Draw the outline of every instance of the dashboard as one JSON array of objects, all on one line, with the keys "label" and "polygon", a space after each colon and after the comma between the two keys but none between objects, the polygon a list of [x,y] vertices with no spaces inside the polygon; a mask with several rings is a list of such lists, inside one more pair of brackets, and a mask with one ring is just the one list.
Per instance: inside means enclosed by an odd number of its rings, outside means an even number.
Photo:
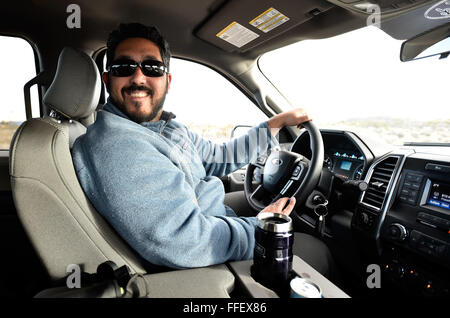
[{"label": "dashboard", "polygon": [[[347,180],[363,180],[367,185],[366,190],[360,192],[355,198],[355,204],[349,213],[339,209],[331,212],[340,223],[345,215],[347,220],[351,219],[351,233],[358,243],[360,250],[370,262],[379,264],[383,271],[383,276],[389,284],[399,290],[417,295],[450,297],[450,147],[444,145],[435,147],[427,146],[405,146],[396,148],[386,152],[374,154],[359,137],[350,132],[343,131],[321,130],[324,144],[324,167],[328,168],[333,174]],[[303,132],[292,146],[290,150],[301,154],[310,159],[311,153],[308,132]],[[350,201],[349,197],[345,194],[345,200]],[[334,222],[331,216],[330,223]],[[314,220],[309,221],[314,225]],[[337,227],[338,223],[331,226]]]},{"label": "dashboard", "polygon": [[[335,175],[347,180],[359,180],[363,177],[364,169],[373,157],[371,153],[367,148],[359,139],[357,136],[349,132],[329,130],[321,130],[324,146],[324,166]],[[309,136],[308,132],[304,132],[291,147],[291,151],[299,153],[311,160],[311,154]]]}]

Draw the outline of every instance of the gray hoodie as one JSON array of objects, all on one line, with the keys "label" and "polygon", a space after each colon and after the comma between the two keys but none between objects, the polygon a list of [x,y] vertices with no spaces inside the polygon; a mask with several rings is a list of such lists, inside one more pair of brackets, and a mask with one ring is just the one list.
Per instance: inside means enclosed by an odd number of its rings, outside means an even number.
[{"label": "gray hoodie", "polygon": [[175,268],[202,267],[232,261],[253,258],[255,217],[237,217],[234,211],[224,204],[224,189],[220,177],[235,171],[277,145],[277,141],[271,135],[266,121],[252,128],[248,134],[220,145],[203,139],[183,125],[173,120],[173,114],[164,112],[161,120],[154,122],[135,123],[108,101],[86,133],[77,139],[72,150],[73,160],[78,178],[84,191],[95,208],[140,255],[150,263]]}]

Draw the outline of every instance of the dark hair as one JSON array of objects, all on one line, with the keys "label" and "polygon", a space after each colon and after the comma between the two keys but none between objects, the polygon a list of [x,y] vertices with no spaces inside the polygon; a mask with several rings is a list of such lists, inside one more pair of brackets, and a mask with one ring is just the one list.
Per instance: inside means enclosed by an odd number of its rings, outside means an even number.
[{"label": "dark hair", "polygon": [[170,58],[171,56],[169,45],[160,32],[157,27],[151,26],[146,26],[142,24],[138,23],[131,23],[125,24],[121,23],[117,29],[112,31],[109,35],[107,42],[107,63],[106,65],[108,68],[113,61],[116,49],[120,42],[124,41],[128,38],[134,38],[134,37],[147,39],[154,43],[158,46],[164,65],[169,69]]}]

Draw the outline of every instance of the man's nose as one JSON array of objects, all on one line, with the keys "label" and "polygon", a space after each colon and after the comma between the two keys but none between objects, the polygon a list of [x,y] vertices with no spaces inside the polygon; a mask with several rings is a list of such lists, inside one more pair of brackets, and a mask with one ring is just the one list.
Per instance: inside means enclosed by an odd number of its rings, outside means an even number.
[{"label": "man's nose", "polygon": [[142,72],[142,71],[140,67],[137,67],[137,68],[133,74],[132,73],[131,80],[132,82],[138,84],[142,84],[146,82],[146,77]]}]

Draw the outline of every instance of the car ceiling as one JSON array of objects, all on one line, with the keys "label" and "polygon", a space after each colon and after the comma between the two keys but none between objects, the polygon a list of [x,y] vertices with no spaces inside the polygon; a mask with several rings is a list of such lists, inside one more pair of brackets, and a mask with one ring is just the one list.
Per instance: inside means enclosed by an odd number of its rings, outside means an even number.
[{"label": "car ceiling", "polygon": [[[16,0],[3,3],[0,15],[0,33],[8,35],[23,36],[39,48],[41,69],[52,69],[60,51],[64,46],[76,47],[90,53],[105,47],[106,38],[111,30],[117,27],[120,22],[139,22],[149,25],[156,25],[168,40],[174,56],[195,60],[204,64],[213,66],[218,70],[235,77],[247,70],[262,53],[305,39],[326,38],[366,26],[367,13],[359,11],[353,4],[362,2],[358,0],[273,0],[199,0],[191,1],[169,0],[92,1],[88,0],[79,0],[75,2],[81,8],[81,29],[69,29],[66,25],[67,17],[71,14],[66,11],[68,5],[75,1],[25,0]],[[258,39],[240,48],[234,47],[216,36],[218,32],[234,21],[248,26],[249,21],[271,7],[275,8],[290,18],[288,22],[267,33],[260,32]],[[372,2],[379,2],[393,12],[390,17],[396,15],[395,10],[403,12],[412,8],[401,9],[396,7],[402,0],[381,0]],[[407,29],[404,23],[391,23],[387,32],[404,35],[401,30]],[[415,0],[408,0],[409,6],[416,5],[420,7],[437,1]]]}]

